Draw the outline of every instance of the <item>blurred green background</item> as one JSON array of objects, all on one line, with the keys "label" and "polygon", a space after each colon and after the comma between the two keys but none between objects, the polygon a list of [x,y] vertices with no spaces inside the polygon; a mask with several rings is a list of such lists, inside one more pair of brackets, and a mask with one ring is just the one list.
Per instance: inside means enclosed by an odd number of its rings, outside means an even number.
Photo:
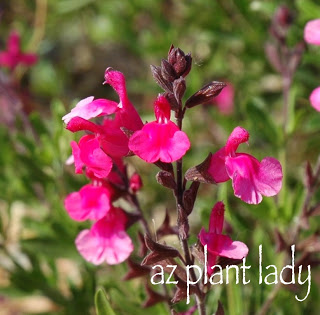
[{"label": "blurred green background", "polygon": [[[0,50],[4,50],[9,32],[14,29],[20,33],[24,51],[35,52],[39,57],[38,63],[29,69],[20,67],[15,73],[19,87],[10,87],[15,98],[10,106],[3,107],[0,99],[0,117],[7,110],[11,119],[0,121],[0,314],[94,314],[94,297],[97,287],[103,286],[108,294],[116,314],[168,314],[166,307],[160,304],[148,309],[142,309],[141,305],[146,297],[141,280],[121,281],[127,270],[127,265],[95,267],[84,261],[75,249],[74,240],[78,232],[89,224],[72,222],[62,205],[67,194],[80,188],[86,181],[84,176],[75,176],[73,167],[64,165],[71,152],[69,142],[78,137],[65,130],[61,118],[81,99],[91,95],[118,100],[110,87],[102,85],[104,71],[108,66],[121,71],[126,75],[129,97],[146,122],[153,120],[153,102],[160,90],[152,79],[149,64],[159,65],[162,58],[166,58],[171,43],[193,56],[193,68],[187,79],[186,98],[214,79],[231,82],[235,89],[234,112],[230,115],[222,115],[214,105],[199,106],[188,110],[183,129],[188,133],[192,146],[185,159],[184,170],[203,161],[209,152],[214,152],[224,144],[234,127],[242,126],[250,132],[250,147],[243,146],[239,151],[249,152],[259,159],[269,155],[279,159],[285,168],[284,187],[277,198],[265,198],[260,205],[248,205],[234,197],[230,181],[216,186],[201,185],[195,208],[190,218],[191,232],[190,244],[194,243],[202,225],[207,228],[210,211],[215,201],[222,200],[227,204],[226,218],[232,227],[232,238],[247,243],[250,250],[246,265],[253,265],[247,274],[252,283],[245,285],[233,283],[212,288],[207,301],[208,315],[216,311],[218,298],[222,301],[227,315],[257,314],[274,285],[258,284],[258,245],[263,244],[264,265],[274,264],[282,269],[283,253],[276,253],[275,228],[285,235],[299,214],[305,197],[304,172],[306,160],[313,164],[320,152],[320,114],[310,106],[308,98],[312,90],[320,84],[320,48],[308,46],[304,53],[290,90],[288,123],[286,132],[282,129],[283,117],[282,78],[267,61],[264,50],[265,43],[272,40],[268,30],[273,16],[279,5],[286,5],[293,11],[293,23],[288,34],[288,44],[292,47],[303,40],[303,28],[307,21],[320,17],[320,3],[316,0],[267,1],[231,0],[167,0],[135,0],[129,1],[107,0],[40,0],[34,1],[2,0],[0,6]],[[139,197],[150,226],[162,224],[166,207],[174,214],[174,200],[169,191],[158,185],[154,177],[157,171],[155,166],[146,164],[136,158],[127,158],[143,178],[144,188]],[[272,304],[268,314],[318,314],[320,306],[319,295],[320,274],[315,266],[312,270],[312,284],[310,296],[303,302],[296,301],[293,295],[305,296],[307,286],[297,286],[296,292],[285,287],[281,289]],[[319,220],[313,216],[309,228],[300,235],[301,239],[318,232]],[[182,301],[175,309],[183,312],[187,307]],[[319,203],[320,195],[318,190],[312,202]],[[138,226],[129,229],[130,235],[135,236]],[[9,75],[6,69],[1,69],[1,75],[5,77]],[[138,259],[137,250],[132,256]],[[178,241],[173,241],[173,245],[179,246]]]}]

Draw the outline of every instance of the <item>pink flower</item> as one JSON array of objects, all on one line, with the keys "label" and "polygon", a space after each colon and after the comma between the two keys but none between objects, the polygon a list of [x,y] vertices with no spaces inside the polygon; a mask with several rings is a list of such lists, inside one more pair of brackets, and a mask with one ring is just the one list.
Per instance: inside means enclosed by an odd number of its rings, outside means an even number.
[{"label": "pink flower", "polygon": [[101,264],[105,262],[111,265],[120,263],[127,259],[133,250],[133,245],[131,240],[125,230],[125,226],[127,219],[125,214],[121,208],[111,208],[105,217],[96,222],[91,228],[92,229],[80,232],[75,241],[77,249],[86,260],[96,265]]},{"label": "pink flower", "polygon": [[129,146],[130,150],[142,159],[149,163],[153,163],[159,160],[166,163],[174,162],[182,157],[190,147],[190,143],[186,134],[177,127],[174,123],[170,121],[170,105],[164,96],[160,95],[155,102],[155,115],[157,120],[146,124],[141,130],[135,132],[131,137],[129,141]]},{"label": "pink flower", "polygon": [[36,63],[37,61],[37,56],[34,54],[26,54],[21,52],[20,47],[20,37],[18,33],[14,31],[10,33],[7,44],[7,50],[5,51],[0,52],[0,66],[5,66],[9,68],[11,69],[9,70],[14,70],[17,65],[21,63],[25,65],[30,66]]},{"label": "pink flower", "polygon": [[320,45],[320,19],[314,19],[316,20],[312,20],[307,23],[304,29],[304,39],[307,43],[315,45]]},{"label": "pink flower", "polygon": [[224,221],[224,211],[225,211],[223,202],[220,201],[216,203],[212,210],[210,217],[209,226],[209,230],[207,233],[203,227],[198,236],[200,241],[203,246],[207,245],[208,257],[207,273],[210,275],[214,272],[212,268],[216,263],[217,256],[227,257],[233,259],[242,259],[246,257],[248,253],[248,247],[244,243],[237,241],[232,241],[230,237],[226,235],[221,235]]},{"label": "pink flower", "polygon": [[227,115],[232,114],[234,105],[234,90],[233,86],[229,83],[223,89],[220,93],[219,95],[214,98],[213,99],[213,104],[216,104],[218,108],[221,113]]},{"label": "pink flower", "polygon": [[314,89],[309,98],[310,102],[314,109],[315,109],[320,112],[320,87],[316,87],[318,88]]},{"label": "pink flower", "polygon": [[[108,68],[105,73],[105,83],[109,83],[115,90],[118,94],[120,99],[119,103],[102,99],[93,100],[93,97],[87,98],[79,102],[75,108],[68,114],[63,117],[64,120],[67,124],[66,128],[71,131],[74,132],[85,130],[89,131],[95,134],[104,152],[113,157],[122,157],[127,155],[129,151],[128,144],[128,138],[124,131],[135,131],[144,127],[140,117],[128,98],[126,90],[125,79],[121,72],[111,70]],[[110,117],[105,117],[102,125],[95,124],[87,119],[89,119],[104,115],[109,115],[113,114],[115,115],[114,119]]]},{"label": "pink flower", "polygon": [[110,200],[111,196],[111,191],[107,188],[103,186],[96,186],[89,184],[82,187],[79,192],[73,192],[67,196],[64,202],[65,207],[68,213],[72,219],[77,221],[92,220],[98,220],[104,217],[108,212],[110,210],[111,204]]},{"label": "pink flower", "polygon": [[262,200],[262,195],[267,196],[274,196],[280,191],[282,184],[282,169],[279,161],[271,157],[266,157],[260,162],[251,155],[243,153],[235,153],[240,143],[248,142],[249,137],[249,133],[244,129],[240,127],[236,127],[228,138],[226,145],[214,154],[212,156],[208,172],[217,183],[225,182],[231,178],[235,195],[247,203],[252,204],[259,204]]},{"label": "pink flower", "polygon": [[120,100],[118,105],[118,109],[115,116],[115,120],[120,127],[124,127],[129,130],[134,131],[141,129],[143,126],[142,120],[134,107],[131,103],[127,95],[126,84],[124,75],[121,72],[112,70],[111,68],[107,68],[105,72],[104,78],[105,78],[104,84],[108,84],[112,86],[119,96]]},{"label": "pink flower", "polygon": [[62,117],[62,120],[67,124],[72,118],[76,117],[80,117],[88,120],[100,116],[113,114],[117,109],[117,103],[113,101],[102,99],[96,99],[95,101],[93,96],[84,99],[77,103],[75,107],[71,111],[70,113]]},{"label": "pink flower", "polygon": [[99,178],[104,178],[108,176],[112,168],[112,159],[106,154],[101,150],[99,142],[97,138],[93,135],[86,135],[81,138],[78,145],[75,141],[71,142],[72,151],[74,158],[75,166],[75,170],[77,174],[81,174],[84,166],[86,166],[86,170],[87,174],[91,177],[93,175]]}]

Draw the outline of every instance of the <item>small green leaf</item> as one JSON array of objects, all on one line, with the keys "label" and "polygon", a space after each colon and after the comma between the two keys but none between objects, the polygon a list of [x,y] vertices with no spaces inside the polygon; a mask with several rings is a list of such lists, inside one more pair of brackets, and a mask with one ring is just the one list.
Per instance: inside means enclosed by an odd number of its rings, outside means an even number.
[{"label": "small green leaf", "polygon": [[101,288],[99,289],[98,289],[95,295],[95,304],[97,315],[115,315],[114,311],[113,310],[111,307],[106,295],[105,291]]}]

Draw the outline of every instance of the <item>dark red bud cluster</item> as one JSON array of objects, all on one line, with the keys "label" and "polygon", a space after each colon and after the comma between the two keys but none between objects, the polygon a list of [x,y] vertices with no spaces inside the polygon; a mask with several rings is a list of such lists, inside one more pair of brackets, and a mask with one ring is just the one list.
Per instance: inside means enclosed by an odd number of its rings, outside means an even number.
[{"label": "dark red bud cluster", "polygon": [[289,8],[283,5],[279,7],[274,16],[275,23],[282,27],[288,27],[292,24],[293,20],[293,15]]},{"label": "dark red bud cluster", "polygon": [[180,48],[176,48],[175,49],[173,45],[171,45],[168,55],[168,61],[174,70],[175,74],[176,74],[176,78],[179,78],[180,76],[185,77],[187,76],[191,69],[192,63],[192,58],[190,53],[189,52],[186,56],[185,54]]},{"label": "dark red bud cluster", "polygon": [[185,78],[191,70],[192,62],[192,58],[190,53],[186,54],[179,48],[175,48],[171,44],[168,55],[168,59],[162,59],[160,66],[155,66],[151,65],[152,74],[154,78],[157,83],[165,92],[164,96],[166,97],[170,104],[173,111],[178,111],[181,106],[181,100],[185,92],[186,88]]}]

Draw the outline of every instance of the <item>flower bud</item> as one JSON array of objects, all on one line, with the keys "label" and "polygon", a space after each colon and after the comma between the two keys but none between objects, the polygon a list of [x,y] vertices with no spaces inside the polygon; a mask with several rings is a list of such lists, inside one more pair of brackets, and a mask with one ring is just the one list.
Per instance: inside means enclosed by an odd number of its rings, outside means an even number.
[{"label": "flower bud", "polygon": [[212,101],[213,98],[219,95],[219,94],[226,85],[225,83],[216,81],[214,81],[210,83],[201,88],[201,89],[190,97],[186,102],[186,106],[189,108],[193,107],[200,104],[204,104]]},{"label": "flower bud", "polygon": [[139,174],[135,173],[131,176],[129,186],[133,193],[135,193],[141,189],[143,185],[141,177],[140,178]]},{"label": "flower bud", "polygon": [[174,81],[173,84],[173,92],[176,100],[178,104],[180,103],[183,96],[186,90],[186,83],[184,78],[182,77],[180,77],[180,78]]},{"label": "flower bud", "polygon": [[168,55],[168,60],[169,64],[171,64],[176,74],[176,78],[181,77],[179,76],[185,77],[187,76],[191,69],[192,63],[192,58],[190,53],[189,52],[186,56],[185,54],[180,48],[176,48],[172,45],[170,48]]},{"label": "flower bud", "polygon": [[293,20],[293,16],[291,11],[285,6],[280,6],[276,12],[274,17],[275,21],[279,26],[284,27],[288,27],[292,24]]}]

